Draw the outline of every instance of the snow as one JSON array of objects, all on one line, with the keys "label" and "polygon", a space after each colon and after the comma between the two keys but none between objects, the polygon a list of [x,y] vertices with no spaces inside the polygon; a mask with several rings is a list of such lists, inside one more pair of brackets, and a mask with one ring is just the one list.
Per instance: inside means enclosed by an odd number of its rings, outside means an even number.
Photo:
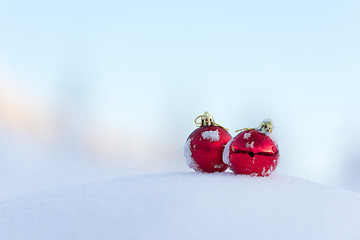
[{"label": "snow", "polygon": [[184,154],[187,165],[191,168],[196,169],[198,167],[197,164],[192,157],[191,146],[191,144],[192,138],[188,138],[186,142],[184,148]]},{"label": "snow", "polygon": [[246,144],[246,148],[250,148],[250,149],[254,148],[254,141],[250,142],[252,143],[246,142],[245,146]]},{"label": "snow", "polygon": [[250,132],[246,132],[244,135],[244,139],[246,140],[250,138],[251,137],[251,133]]},{"label": "snow", "polygon": [[266,168],[264,167],[261,174],[263,176],[267,176],[274,171],[274,169],[272,165],[268,170],[264,169]]},{"label": "snow", "polygon": [[172,173],[124,177],[109,181],[52,191],[0,202],[0,239],[50,239],[54,240],[59,239],[256,239],[356,239],[360,233],[358,225],[360,218],[360,194],[314,183],[309,181],[277,174],[262,178],[238,175],[230,173],[202,174],[192,173]]},{"label": "snow", "polygon": [[209,142],[215,141],[219,141],[220,139],[219,131],[217,130],[213,131],[209,130],[210,131],[205,131],[201,133],[202,137],[205,139],[207,139],[211,141]]},{"label": "snow", "polygon": [[231,143],[235,140],[233,138],[225,145],[223,153],[223,162],[228,165],[230,165],[229,157],[230,151],[230,147]]}]

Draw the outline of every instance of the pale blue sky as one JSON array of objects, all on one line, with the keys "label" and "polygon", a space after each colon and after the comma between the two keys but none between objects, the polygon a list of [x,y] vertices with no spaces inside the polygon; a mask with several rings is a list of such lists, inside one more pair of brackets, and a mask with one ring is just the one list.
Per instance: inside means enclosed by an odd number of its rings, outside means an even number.
[{"label": "pale blue sky", "polygon": [[[275,121],[285,172],[318,180],[328,180],[346,156],[340,156],[352,142],[360,140],[360,128],[353,128],[360,120],[359,108],[360,52],[360,1],[351,1],[126,1],[0,1],[0,62],[6,70],[15,75],[18,83],[28,87],[36,96],[50,106],[60,99],[65,98],[82,103],[81,108],[90,109],[85,118],[107,131],[135,126],[140,127],[139,134],[150,137],[156,135],[160,140],[175,135],[178,142],[182,143],[194,128],[193,119],[204,111],[210,111],[218,121],[232,130],[256,125],[264,118],[271,117]],[[74,100],[67,91],[78,91],[82,96]],[[142,120],[144,116],[148,118],[150,127],[143,127]],[[351,138],[343,132],[352,129]]]}]

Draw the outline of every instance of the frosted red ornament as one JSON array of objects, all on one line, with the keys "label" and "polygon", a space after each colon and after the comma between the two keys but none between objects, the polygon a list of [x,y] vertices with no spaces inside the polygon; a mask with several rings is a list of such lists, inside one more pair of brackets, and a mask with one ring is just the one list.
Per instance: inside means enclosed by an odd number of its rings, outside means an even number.
[{"label": "frosted red ornament", "polygon": [[244,129],[227,144],[223,154],[223,159],[230,167],[233,172],[237,174],[241,174],[257,176],[268,176],[275,170],[278,164],[279,156],[279,152],[277,144],[270,136],[272,129],[272,125],[270,121],[264,121],[258,129]]},{"label": "frosted red ornament", "polygon": [[[221,172],[225,171],[228,167],[228,165],[224,163],[222,159],[224,147],[229,141],[232,137],[224,128],[216,124],[211,116],[206,112],[205,114],[195,119],[195,121],[199,127],[191,133],[187,140],[185,144],[184,151],[185,158],[189,167],[193,169],[198,172],[207,172],[205,173]],[[197,123],[196,120],[201,117],[201,123]]]}]

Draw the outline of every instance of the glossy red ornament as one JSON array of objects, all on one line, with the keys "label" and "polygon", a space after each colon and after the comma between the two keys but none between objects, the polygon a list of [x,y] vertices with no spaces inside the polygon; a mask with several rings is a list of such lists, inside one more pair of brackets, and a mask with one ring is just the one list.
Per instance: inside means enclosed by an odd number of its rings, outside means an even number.
[{"label": "glossy red ornament", "polygon": [[187,139],[184,149],[184,153],[188,166],[198,172],[207,172],[205,173],[221,172],[225,171],[228,167],[228,165],[224,163],[222,159],[224,147],[229,141],[232,137],[224,128],[214,125],[211,121],[207,124],[211,126],[206,126],[206,122],[200,126],[200,127],[193,131]]},{"label": "glossy red ornament", "polygon": [[269,135],[270,134],[265,132],[258,129],[248,129],[240,133],[229,142],[224,153],[224,161],[228,163],[232,171],[237,174],[241,174],[257,176],[267,176],[273,172],[276,168],[278,164],[279,156],[279,152],[277,144],[273,140]]}]

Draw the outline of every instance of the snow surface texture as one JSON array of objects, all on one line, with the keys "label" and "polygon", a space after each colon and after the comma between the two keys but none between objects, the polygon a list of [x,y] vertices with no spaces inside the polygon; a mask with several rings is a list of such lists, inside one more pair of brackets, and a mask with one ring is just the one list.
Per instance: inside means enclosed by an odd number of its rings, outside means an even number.
[{"label": "snow surface texture", "polygon": [[229,156],[230,152],[230,146],[231,144],[234,140],[234,138],[233,138],[225,145],[223,153],[223,162],[228,165],[230,166]]},{"label": "snow surface texture", "polygon": [[318,184],[304,180],[275,174],[269,177],[261,178],[238,175],[230,173],[204,174],[192,173],[174,173],[127,177],[105,182],[56,191],[0,202],[0,235],[3,240],[18,239],[36,240],[41,239],[207,239],[268,239],[299,239],[303,240],[334,239],[358,239],[360,232],[358,225],[360,218],[360,194]]},{"label": "snow surface texture", "polygon": [[215,141],[219,141],[220,139],[219,131],[217,130],[213,131],[209,130],[211,131],[205,131],[201,133],[202,137],[202,138],[210,140],[210,142]]}]

